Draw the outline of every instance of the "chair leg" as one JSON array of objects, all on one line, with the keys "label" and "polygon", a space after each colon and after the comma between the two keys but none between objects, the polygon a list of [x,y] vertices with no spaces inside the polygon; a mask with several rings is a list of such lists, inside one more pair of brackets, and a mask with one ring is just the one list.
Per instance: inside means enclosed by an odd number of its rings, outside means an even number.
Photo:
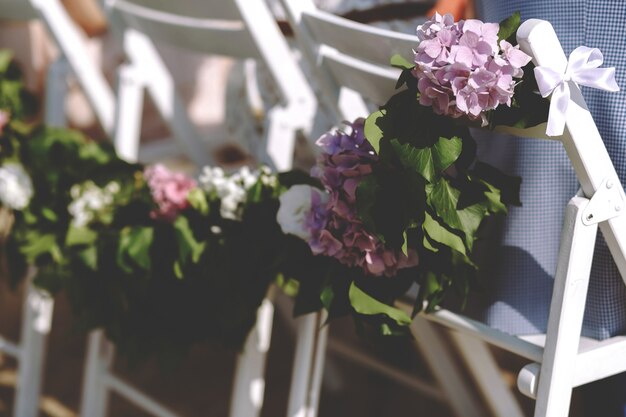
[{"label": "chair leg", "polygon": [[423,355],[434,376],[448,401],[449,405],[455,416],[460,417],[484,417],[484,412],[468,391],[461,372],[455,364],[453,356],[449,352],[446,342],[442,339],[435,326],[426,319],[419,316],[416,316],[411,325],[411,329],[415,337],[417,346]]},{"label": "chair leg", "polygon": [[239,356],[236,367],[230,411],[230,417],[252,417],[259,416],[262,410],[264,397],[265,381],[264,376],[266,364],[267,353],[270,347],[274,312],[274,298],[275,288],[271,286],[267,296],[263,301],[258,311],[256,325],[248,337],[244,350]]},{"label": "chair leg", "polygon": [[170,129],[173,135],[181,146],[182,150],[193,163],[200,167],[214,162],[208,151],[207,144],[202,139],[187,112],[187,106],[177,91],[174,81],[154,44],[146,35],[129,29],[124,35],[124,45],[126,53],[130,60],[146,78],[144,79],[145,87],[161,116]]},{"label": "chair leg", "polygon": [[589,279],[597,232],[597,224],[587,226],[582,223],[582,212],[590,200],[575,196],[568,205],[566,211],[551,305],[542,365],[539,378],[534,417],[568,417],[573,382],[580,339]]},{"label": "chair leg", "polygon": [[317,417],[318,410],[328,334],[328,326],[323,326],[325,319],[325,312],[310,313],[297,319],[297,328],[296,347],[292,377],[292,383],[288,406],[288,417]]},{"label": "chair leg", "polygon": [[68,90],[68,76],[70,73],[70,67],[68,62],[62,54],[58,59],[51,63],[47,71],[46,92],[44,106],[44,118],[47,126],[56,127],[62,127],[66,126],[65,104]]},{"label": "chair leg", "polygon": [[266,129],[266,137],[264,143],[264,149],[260,150],[262,161],[271,165],[279,172],[291,169],[295,147],[296,136],[296,130],[293,124],[292,116],[287,108],[275,107],[268,113],[268,121]]},{"label": "chair leg", "polygon": [[144,85],[137,70],[131,65],[122,65],[118,71],[118,93],[116,111],[116,124],[114,141],[116,150],[119,156],[125,160],[131,162],[137,161],[140,143],[142,113],[143,109]]},{"label": "chair leg", "polygon": [[35,268],[31,267],[28,273],[26,288],[26,297],[23,307],[23,314],[19,360],[18,365],[18,382],[15,396],[14,417],[35,417],[39,415],[39,403],[45,359],[45,350],[47,339],[51,326],[53,310],[53,298],[46,292],[38,289],[33,285],[32,281],[36,272]]},{"label": "chair leg", "polygon": [[80,416],[85,417],[104,417],[107,415],[108,393],[109,391],[106,382],[106,377],[112,364],[114,356],[114,346],[107,340],[103,330],[95,330],[90,333],[88,337],[88,344],[83,378],[82,397],[82,401],[80,411]]},{"label": "chair leg", "polygon": [[524,417],[524,414],[518,402],[510,389],[506,386],[500,373],[498,364],[495,361],[487,345],[482,341],[477,338],[453,331],[451,335],[459,352],[476,383],[493,415],[499,417]]}]

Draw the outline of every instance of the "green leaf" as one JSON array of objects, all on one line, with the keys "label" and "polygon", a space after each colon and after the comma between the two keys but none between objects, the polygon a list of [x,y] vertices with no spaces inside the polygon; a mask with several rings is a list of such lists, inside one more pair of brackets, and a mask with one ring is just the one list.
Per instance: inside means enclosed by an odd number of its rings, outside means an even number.
[{"label": "green leaf", "polygon": [[62,255],[54,234],[41,234],[30,230],[25,236],[25,240],[20,249],[22,253],[30,263],[35,263],[38,258],[43,255],[49,254],[56,262],[60,262],[62,259]]},{"label": "green leaf", "polygon": [[67,246],[86,245],[91,245],[97,240],[98,236],[97,232],[85,227],[78,227],[70,226],[66,238],[66,242],[65,242]]},{"label": "green leaf", "polygon": [[[120,235],[117,260],[119,266],[124,270],[128,272],[132,272],[134,265],[145,270],[149,270],[151,266],[150,250],[154,235],[154,229],[149,227],[128,227],[123,229]],[[132,261],[130,264],[128,261]]]},{"label": "green leaf", "polygon": [[435,211],[436,215],[442,219],[448,226],[464,233],[464,238],[466,246],[471,249],[476,236],[476,232],[482,220],[488,212],[483,204],[476,204],[466,207],[461,210],[457,209],[460,191],[452,186],[447,179],[441,178],[434,186],[428,197],[429,204]]},{"label": "green leaf", "polygon": [[322,290],[320,294],[320,300],[322,304],[327,311],[330,311],[335,295],[332,285],[326,285]]},{"label": "green leaf", "polygon": [[456,136],[450,139],[440,138],[432,147],[418,148],[409,143],[402,144],[396,138],[390,141],[391,145],[399,159],[401,164],[407,169],[417,171],[425,179],[430,182],[434,182],[441,172],[446,169],[460,157],[462,149],[462,140]]},{"label": "green leaf", "polygon": [[462,239],[457,235],[447,229],[434,219],[432,217],[429,213],[426,213],[423,225],[423,230],[432,240],[449,247],[463,254],[466,254],[466,249]]},{"label": "green leaf", "polygon": [[401,249],[402,253],[406,256],[408,257],[408,238],[406,230],[403,233],[403,243]]},{"label": "green leaf", "polygon": [[368,116],[365,122],[364,129],[364,133],[365,137],[371,145],[377,154],[380,152],[380,142],[384,134],[383,132],[377,123],[379,118],[384,118],[387,110],[380,110],[373,113]]},{"label": "green leaf", "polygon": [[198,262],[205,248],[205,242],[200,243],[195,239],[187,218],[183,216],[179,216],[174,223],[174,228],[176,233],[176,237],[179,249],[179,261],[184,265],[190,258],[193,263]]},{"label": "green leaf", "polygon": [[78,253],[78,257],[83,263],[87,267],[96,272],[98,268],[98,254],[96,246],[91,246],[82,250]]},{"label": "green leaf", "polygon": [[515,40],[515,35],[521,23],[521,19],[520,12],[517,11],[510,16],[506,19],[500,22],[500,28],[498,34],[498,41],[505,40]]},{"label": "green leaf", "polygon": [[377,300],[358,288],[354,282],[351,283],[349,291],[349,299],[353,308],[357,313],[370,316],[377,315],[385,315],[392,319],[399,325],[409,325],[411,322],[411,317],[403,311],[389,305],[383,303]]},{"label": "green leaf", "polygon": [[41,211],[42,216],[46,219],[51,222],[55,222],[59,219],[58,218],[57,214],[51,209],[47,207],[43,207]]},{"label": "green leaf", "polygon": [[409,61],[401,55],[399,54],[395,54],[391,57],[390,64],[393,68],[394,67],[404,70],[409,70],[414,68],[415,64]]},{"label": "green leaf", "polygon": [[209,211],[209,205],[204,193],[200,188],[196,188],[191,190],[188,194],[187,199],[192,208],[193,208],[203,215],[207,215]]}]

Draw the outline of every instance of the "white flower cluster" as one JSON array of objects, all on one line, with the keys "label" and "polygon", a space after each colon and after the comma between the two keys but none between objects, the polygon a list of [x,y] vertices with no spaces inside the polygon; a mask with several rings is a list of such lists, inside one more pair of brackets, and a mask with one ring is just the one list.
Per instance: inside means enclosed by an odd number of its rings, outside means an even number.
[{"label": "white flower cluster", "polygon": [[6,163],[0,167],[0,203],[5,206],[15,210],[21,210],[27,207],[33,194],[33,186],[30,178],[21,165],[16,163]]},{"label": "white flower cluster", "polygon": [[229,176],[225,174],[222,168],[216,167],[204,167],[198,179],[199,186],[205,191],[210,194],[214,194],[221,200],[220,213],[222,217],[235,220],[240,220],[241,216],[241,205],[245,203],[247,192],[250,188],[260,180],[265,186],[276,186],[276,178],[267,167],[263,167],[258,170],[251,171],[249,167],[244,166],[237,172]]},{"label": "white flower cluster", "polygon": [[73,185],[70,190],[70,194],[73,200],[68,207],[68,211],[73,216],[72,223],[75,227],[84,227],[104,212],[110,208],[114,201],[114,197],[120,190],[119,182],[111,181],[103,188],[99,187],[92,181],[86,181],[85,183]]}]

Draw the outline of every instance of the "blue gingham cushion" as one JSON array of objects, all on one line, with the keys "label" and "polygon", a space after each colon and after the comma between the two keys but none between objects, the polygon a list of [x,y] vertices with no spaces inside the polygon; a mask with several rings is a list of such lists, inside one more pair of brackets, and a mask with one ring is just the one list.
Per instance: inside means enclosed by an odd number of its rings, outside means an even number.
[{"label": "blue gingham cushion", "polygon": [[[496,238],[500,243],[498,256],[491,256],[496,262],[488,266],[483,277],[487,289],[483,319],[492,326],[514,334],[531,334],[546,331],[547,321],[564,209],[567,202],[575,193],[578,187],[573,170],[560,143],[556,142],[489,135],[477,133],[480,157],[508,172],[522,177],[522,207],[512,209],[509,216],[503,221]],[[621,0],[479,0],[477,5],[479,14],[483,20],[497,22],[519,10],[523,19],[538,18],[551,21],[567,54],[580,45],[600,48],[604,54],[606,66],[616,66],[616,79],[622,89],[618,94],[584,88],[583,93],[622,182],[626,185],[626,37],[623,30],[626,19],[626,4]],[[583,330],[585,336],[602,339],[626,332],[626,288],[603,240],[599,235],[595,253]]]}]

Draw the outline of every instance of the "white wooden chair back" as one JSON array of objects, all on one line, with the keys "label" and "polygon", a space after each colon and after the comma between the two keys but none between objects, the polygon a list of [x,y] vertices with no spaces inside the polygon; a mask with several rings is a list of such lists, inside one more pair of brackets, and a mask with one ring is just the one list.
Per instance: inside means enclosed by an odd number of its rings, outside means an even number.
[{"label": "white wooden chair back", "polygon": [[347,101],[341,94],[351,90],[376,105],[384,104],[394,91],[400,71],[390,67],[390,58],[397,53],[411,61],[411,50],[417,45],[418,39],[415,35],[404,34],[359,23],[319,10],[311,0],[281,0],[283,6],[293,27],[298,42],[310,64],[316,72],[325,102],[335,112],[350,120],[368,113],[366,108],[354,94],[348,93]]},{"label": "white wooden chair back", "polygon": [[[267,142],[258,152],[267,154],[263,161],[275,165],[282,170],[290,168],[294,145],[292,139],[285,138],[298,129],[307,130],[314,107],[314,96],[309,88],[305,78],[291,56],[290,50],[266,5],[258,2],[248,2],[244,0],[212,1],[187,0],[178,2],[137,0],[111,0],[106,3],[112,14],[112,20],[120,22],[125,35],[124,42],[126,53],[132,64],[141,69],[140,78],[150,74],[150,79],[144,80],[146,87],[155,101],[166,121],[170,122],[176,136],[180,136],[188,146],[193,147],[192,159],[201,151],[195,142],[199,140],[191,128],[183,126],[188,124],[188,119],[172,113],[172,107],[177,111],[182,111],[182,103],[176,95],[173,84],[153,45],[154,41],[162,42],[194,52],[229,56],[235,58],[251,58],[261,61],[268,69],[280,93],[281,105],[269,118],[277,120],[273,127],[271,119],[267,129]],[[176,132],[177,126],[181,126],[181,132]],[[291,128],[281,130],[280,126]]]}]

